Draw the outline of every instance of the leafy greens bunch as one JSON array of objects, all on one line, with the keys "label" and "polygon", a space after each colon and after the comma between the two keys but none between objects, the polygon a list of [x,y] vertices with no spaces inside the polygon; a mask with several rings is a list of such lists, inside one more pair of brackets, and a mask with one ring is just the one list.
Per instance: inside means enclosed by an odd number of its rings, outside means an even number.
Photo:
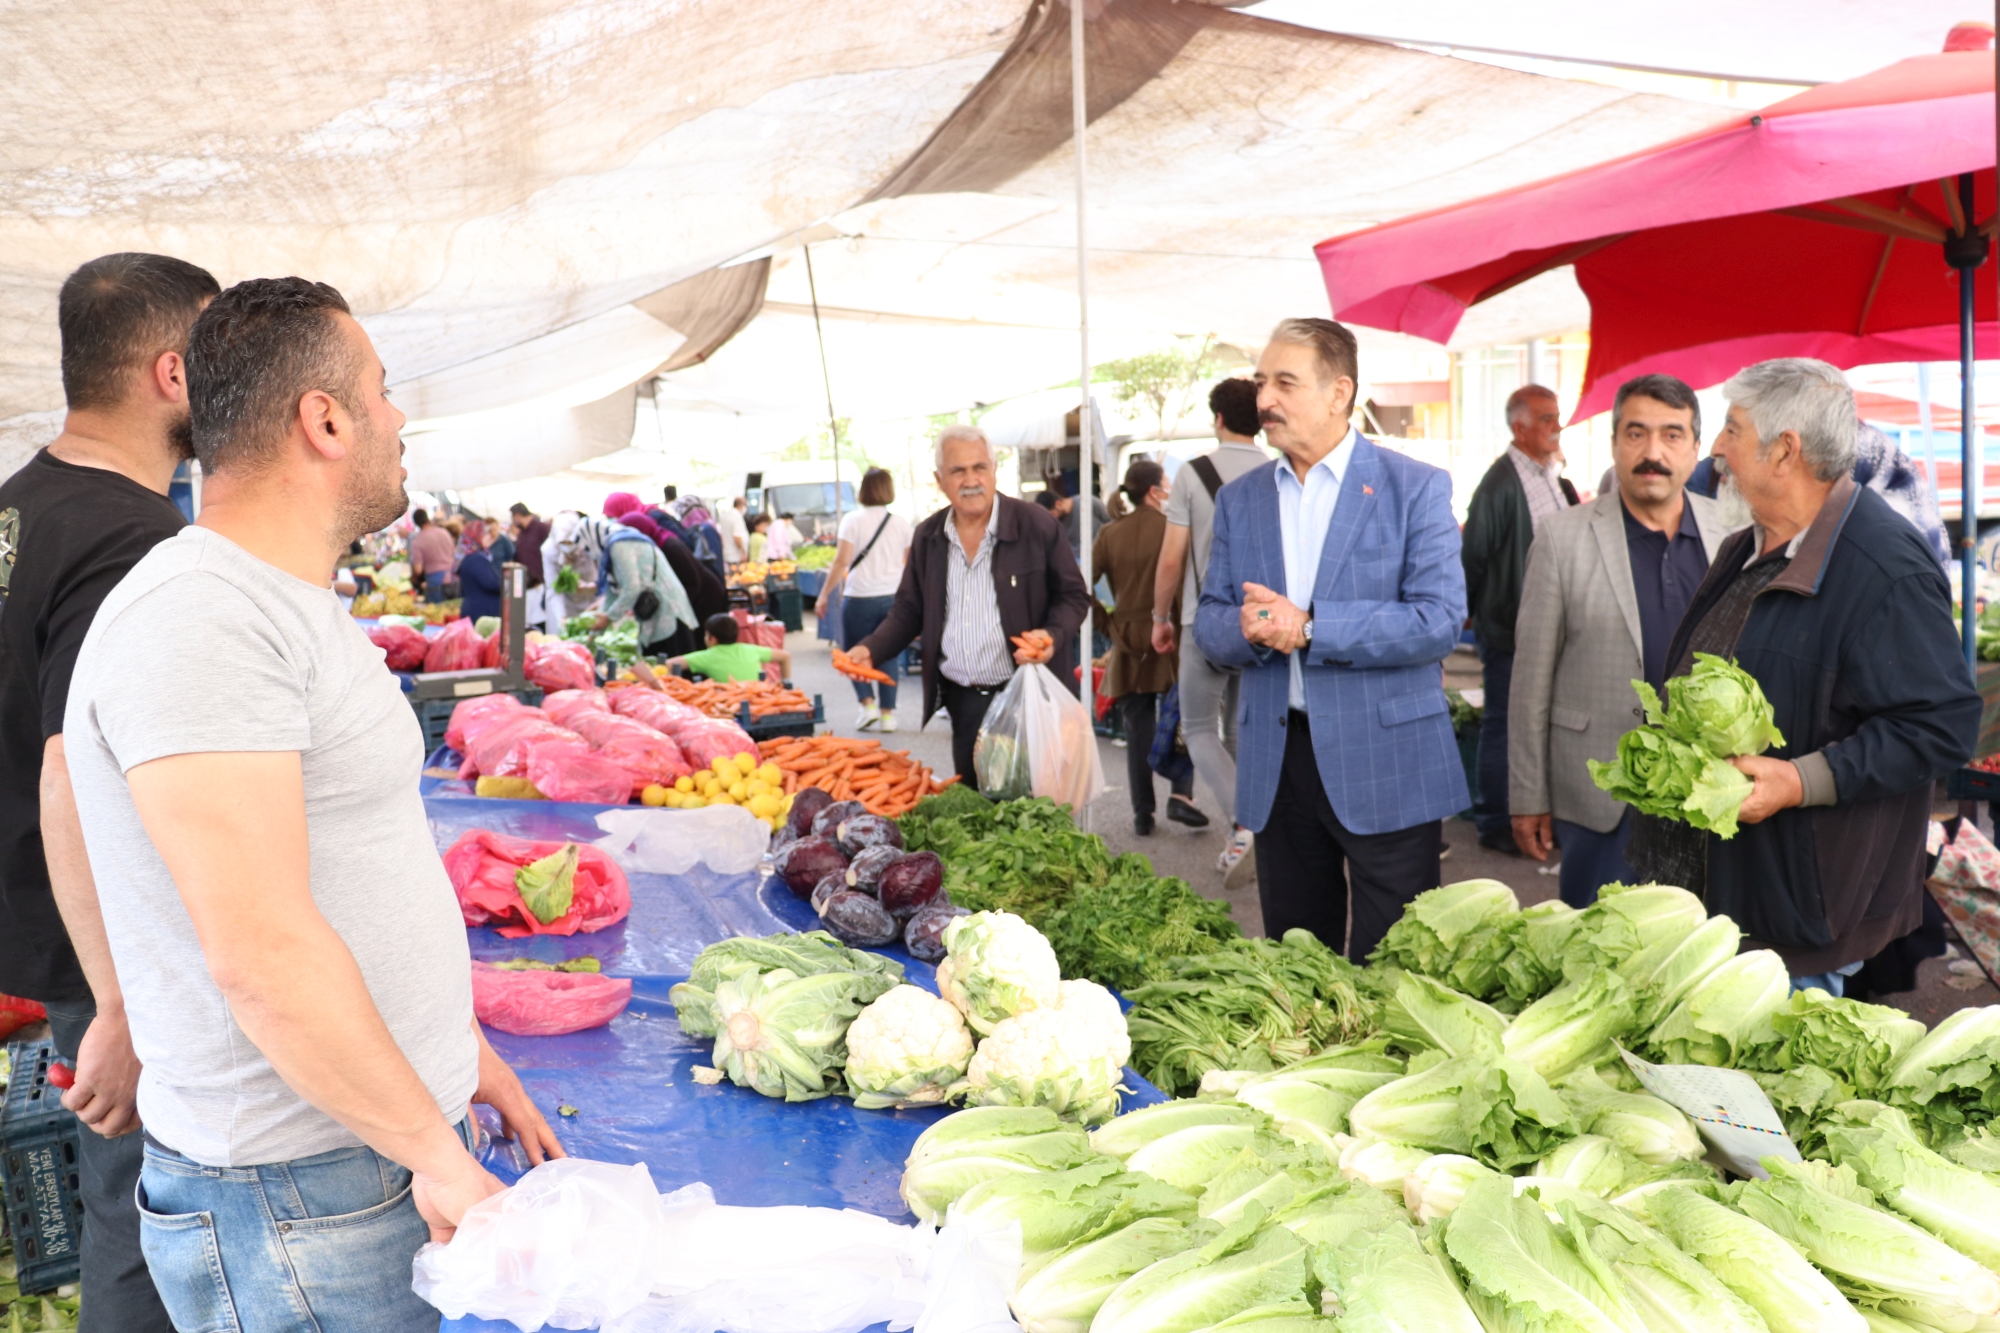
[{"label": "leafy greens bunch", "polygon": [[1677,820],[1731,839],[1737,830],[1736,814],[1754,784],[1728,761],[1735,756],[1754,755],[1784,744],[1770,705],[1754,678],[1731,662],[1712,654],[1697,653],[1691,674],[1673,681],[1664,709],[1656,692],[1644,681],[1631,682],[1643,705],[1645,724],[1621,736],[1615,762],[1587,761],[1593,781],[1604,791],[1647,815]]}]

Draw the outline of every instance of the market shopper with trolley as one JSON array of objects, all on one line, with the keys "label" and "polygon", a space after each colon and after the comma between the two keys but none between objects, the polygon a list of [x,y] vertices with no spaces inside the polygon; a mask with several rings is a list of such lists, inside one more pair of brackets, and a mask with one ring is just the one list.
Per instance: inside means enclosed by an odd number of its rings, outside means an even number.
[{"label": "market shopper with trolley", "polygon": [[473,1022],[467,938],[416,787],[424,746],[414,717],[382,659],[327,586],[346,545],[404,512],[399,411],[389,403],[380,359],[337,291],[288,277],[244,282],[216,296],[190,332],[187,371],[194,448],[206,478],[199,522],[154,548],[106,598],[79,655],[65,721],[77,808],[142,1071],[137,1092],[147,1140],[137,1196],[146,1263],[179,1329],[435,1331],[438,1314],[411,1291],[411,1258],[427,1239],[448,1239],[467,1207],[501,1189],[473,1155],[469,1101],[491,1103],[533,1160],[562,1153],[546,1123]]}]

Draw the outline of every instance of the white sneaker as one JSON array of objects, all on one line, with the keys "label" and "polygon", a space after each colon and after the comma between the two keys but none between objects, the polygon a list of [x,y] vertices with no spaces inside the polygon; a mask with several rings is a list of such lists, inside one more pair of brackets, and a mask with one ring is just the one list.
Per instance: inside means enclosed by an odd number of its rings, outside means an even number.
[{"label": "white sneaker", "polygon": [[894,733],[898,731],[898,723],[896,714],[892,711],[880,712],[880,730],[885,733]]},{"label": "white sneaker", "polygon": [[871,699],[861,705],[857,717],[856,728],[863,731],[873,729],[881,721],[881,714],[877,703]]},{"label": "white sneaker", "polygon": [[1254,878],[1255,860],[1253,855],[1254,835],[1249,829],[1237,827],[1217,860],[1217,869],[1223,873],[1225,888],[1235,889],[1249,878]]}]

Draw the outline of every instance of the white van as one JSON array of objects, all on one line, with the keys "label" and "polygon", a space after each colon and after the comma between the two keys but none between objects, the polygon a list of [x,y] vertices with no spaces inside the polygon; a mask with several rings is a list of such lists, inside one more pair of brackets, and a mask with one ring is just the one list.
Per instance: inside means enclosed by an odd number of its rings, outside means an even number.
[{"label": "white van", "polygon": [[849,460],[839,464],[837,490],[835,464],[829,460],[772,464],[761,471],[746,473],[744,491],[750,513],[792,514],[794,523],[809,540],[823,534],[830,538],[836,533],[839,516],[857,508],[856,489],[864,467]]}]

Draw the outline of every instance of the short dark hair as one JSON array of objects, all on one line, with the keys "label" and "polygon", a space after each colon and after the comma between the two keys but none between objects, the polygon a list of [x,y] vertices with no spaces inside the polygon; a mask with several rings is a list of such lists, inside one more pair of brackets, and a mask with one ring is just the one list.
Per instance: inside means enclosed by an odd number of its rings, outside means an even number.
[{"label": "short dark hair", "polygon": [[726,613],[718,613],[707,618],[703,625],[704,633],[715,640],[719,644],[735,644],[739,638],[739,625],[733,615]]},{"label": "short dark hair", "polygon": [[426,509],[416,508],[411,514],[413,526],[420,529],[430,523],[431,517]]},{"label": "short dark hair", "polygon": [[767,526],[772,520],[772,514],[761,511],[750,516],[748,522],[753,529]]},{"label": "short dark hair", "polygon": [[1352,331],[1336,321],[1320,318],[1291,318],[1280,321],[1271,335],[1271,341],[1309,347],[1313,350],[1320,365],[1322,386],[1343,375],[1349,378],[1358,388],[1360,380],[1358,368],[1358,343]]},{"label": "short dark hair", "polygon": [[664,487],[664,499],[669,502],[674,501],[678,499],[678,490],[677,485],[669,484]]},{"label": "short dark hair", "polygon": [[1653,399],[1671,408],[1690,411],[1691,415],[1691,431],[1697,443],[1701,440],[1701,415],[1698,399],[1691,387],[1676,377],[1659,372],[1636,377],[1621,384],[1615,396],[1612,428],[1614,439],[1618,430],[1623,406],[1630,397],[1641,396]]},{"label": "short dark hair", "polygon": [[1257,405],[1257,388],[1254,382],[1245,378],[1234,377],[1221,380],[1212,388],[1208,398],[1208,405],[1213,414],[1220,417],[1224,428],[1234,434],[1255,438],[1261,428]]},{"label": "short dark hair", "polygon": [[334,315],[351,313],[347,302],[333,286],[296,277],[248,280],[223,291],[204,310],[190,331],[187,358],[194,449],[206,475],[265,461],[289,427],[301,395],[313,390],[326,391],[353,414],[361,411],[356,389],[361,366],[343,339]]},{"label": "short dark hair", "polygon": [[61,375],[67,407],[74,409],[111,407],[123,399],[137,370],[169,351],[185,353],[189,332],[204,304],[220,293],[219,283],[206,270],[174,257],[138,252],[121,252],[89,260],[70,274],[61,287],[58,300]]},{"label": "short dark hair", "polygon": [[893,476],[887,470],[877,467],[870,467],[864,472],[858,494],[859,501],[862,506],[888,505],[893,502],[895,494]]},{"label": "short dark hair", "polygon": [[1034,502],[1043,509],[1053,511],[1060,499],[1058,492],[1051,486],[1046,486],[1034,494]]},{"label": "short dark hair", "polygon": [[510,514],[520,517],[532,517],[533,511],[522,502],[515,502],[509,509]]},{"label": "short dark hair", "polygon": [[1164,467],[1155,460],[1143,457],[1135,459],[1130,463],[1120,488],[1135,507],[1139,506],[1153,487],[1163,484],[1165,480]]}]

